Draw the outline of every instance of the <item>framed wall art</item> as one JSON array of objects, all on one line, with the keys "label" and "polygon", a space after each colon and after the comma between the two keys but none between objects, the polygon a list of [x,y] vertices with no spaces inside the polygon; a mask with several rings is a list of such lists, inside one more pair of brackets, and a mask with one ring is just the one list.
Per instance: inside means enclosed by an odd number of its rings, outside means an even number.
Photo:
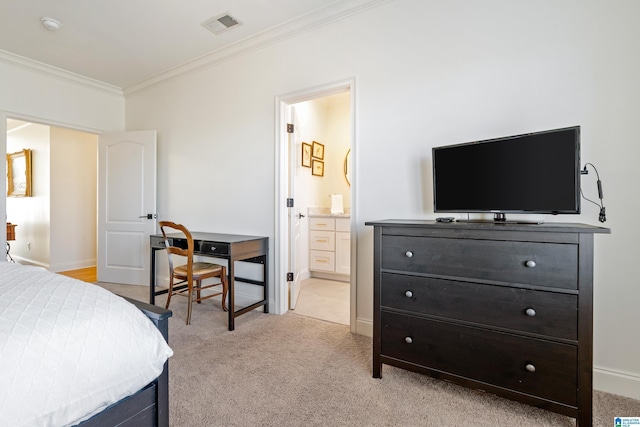
[{"label": "framed wall art", "polygon": [[31,172],[32,172],[31,161],[31,150],[25,149],[18,152],[7,154],[7,174],[8,180],[7,197],[31,197],[32,193]]},{"label": "framed wall art", "polygon": [[312,147],[312,157],[318,159],[323,160],[324,158],[324,145],[318,142],[314,141],[313,140]]},{"label": "framed wall art", "polygon": [[312,159],[312,175],[317,176],[324,176],[324,162],[316,159]]},{"label": "framed wall art", "polygon": [[312,145],[303,142],[302,145],[302,166],[307,167],[311,167],[312,149]]}]

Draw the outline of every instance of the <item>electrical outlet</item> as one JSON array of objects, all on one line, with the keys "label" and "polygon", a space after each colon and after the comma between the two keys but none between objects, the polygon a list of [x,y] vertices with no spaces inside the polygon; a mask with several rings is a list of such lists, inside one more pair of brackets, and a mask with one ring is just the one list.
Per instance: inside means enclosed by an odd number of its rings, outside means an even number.
[{"label": "electrical outlet", "polygon": [[29,242],[28,241],[26,245],[28,250],[32,249],[31,248],[31,243]]}]

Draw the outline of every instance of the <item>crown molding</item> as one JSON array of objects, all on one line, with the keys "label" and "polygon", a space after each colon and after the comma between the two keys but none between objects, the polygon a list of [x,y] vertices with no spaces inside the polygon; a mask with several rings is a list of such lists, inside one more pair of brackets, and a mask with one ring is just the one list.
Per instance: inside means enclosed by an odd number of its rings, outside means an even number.
[{"label": "crown molding", "polygon": [[154,87],[173,79],[209,68],[315,29],[363,12],[394,0],[338,0],[328,5],[251,36],[151,77],[131,86],[123,88],[93,79],[0,49],[0,63],[5,63],[11,66],[62,80],[69,81],[116,95],[126,97]]},{"label": "crown molding", "polygon": [[123,96],[123,90],[116,86],[83,76],[69,71],[27,58],[0,49],[0,62],[5,63],[11,66],[50,77],[73,82],[95,89],[101,90],[119,96]]},{"label": "crown molding", "polygon": [[176,67],[151,77],[124,89],[125,98],[159,85],[173,79],[209,68],[274,44],[312,30],[360,13],[395,0],[341,0],[271,28],[214,51]]}]

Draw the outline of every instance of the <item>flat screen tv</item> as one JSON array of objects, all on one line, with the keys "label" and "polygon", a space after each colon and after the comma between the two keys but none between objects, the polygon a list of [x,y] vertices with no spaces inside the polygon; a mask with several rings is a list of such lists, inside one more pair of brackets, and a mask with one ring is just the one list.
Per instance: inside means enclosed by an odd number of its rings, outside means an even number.
[{"label": "flat screen tv", "polygon": [[506,213],[543,214],[580,214],[580,126],[570,127],[453,145],[434,147],[432,151],[434,212],[477,213],[493,213],[495,221],[505,221]]}]

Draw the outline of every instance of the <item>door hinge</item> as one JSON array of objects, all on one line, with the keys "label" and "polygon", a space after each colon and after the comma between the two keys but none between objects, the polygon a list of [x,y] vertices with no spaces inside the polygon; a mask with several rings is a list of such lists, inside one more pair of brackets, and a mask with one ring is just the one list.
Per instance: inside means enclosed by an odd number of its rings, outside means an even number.
[{"label": "door hinge", "polygon": [[292,198],[287,198],[286,201],[286,207],[291,208],[289,207],[294,207],[294,199]]},{"label": "door hinge", "polygon": [[288,123],[287,126],[287,133],[294,133],[294,124],[292,124]]},{"label": "door hinge", "polygon": [[294,278],[293,272],[288,272],[286,276],[287,278],[287,282],[291,282],[295,279]]}]

